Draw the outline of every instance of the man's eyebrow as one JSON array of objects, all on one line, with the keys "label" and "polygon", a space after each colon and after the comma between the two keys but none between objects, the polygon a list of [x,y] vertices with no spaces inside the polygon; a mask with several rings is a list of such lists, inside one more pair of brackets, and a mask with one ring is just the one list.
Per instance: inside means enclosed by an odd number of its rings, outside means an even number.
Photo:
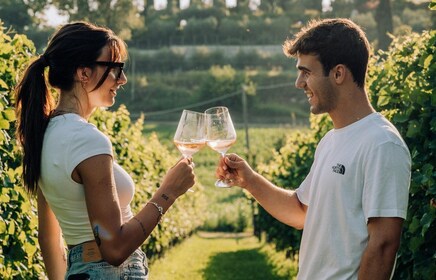
[{"label": "man's eyebrow", "polygon": [[299,65],[298,67],[297,65],[297,69],[301,71],[311,72],[310,69],[307,68],[303,66]]}]

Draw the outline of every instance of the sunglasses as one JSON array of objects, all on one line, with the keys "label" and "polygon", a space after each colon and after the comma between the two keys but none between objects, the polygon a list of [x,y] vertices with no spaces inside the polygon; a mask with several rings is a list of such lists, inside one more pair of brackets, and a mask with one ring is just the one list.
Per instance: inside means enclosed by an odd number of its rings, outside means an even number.
[{"label": "sunglasses", "polygon": [[107,73],[110,69],[114,69],[115,71],[116,80],[118,81],[121,77],[121,75],[123,71],[124,63],[122,62],[117,62],[99,61],[95,61],[94,64],[103,66],[107,66],[108,68]]}]

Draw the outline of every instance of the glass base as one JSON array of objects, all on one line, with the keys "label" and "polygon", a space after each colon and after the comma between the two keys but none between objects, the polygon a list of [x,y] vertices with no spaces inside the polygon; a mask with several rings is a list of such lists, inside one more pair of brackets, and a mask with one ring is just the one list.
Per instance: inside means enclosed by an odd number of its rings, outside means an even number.
[{"label": "glass base", "polygon": [[229,188],[232,187],[228,185],[225,181],[221,180],[217,180],[215,183],[215,186],[221,188]]}]

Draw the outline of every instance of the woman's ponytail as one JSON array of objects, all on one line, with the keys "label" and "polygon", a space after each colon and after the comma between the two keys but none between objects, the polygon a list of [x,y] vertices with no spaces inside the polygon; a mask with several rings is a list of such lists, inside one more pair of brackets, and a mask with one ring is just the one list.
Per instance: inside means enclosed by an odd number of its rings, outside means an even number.
[{"label": "woman's ponytail", "polygon": [[16,88],[16,99],[17,125],[16,136],[23,149],[23,176],[25,188],[32,194],[36,192],[41,169],[41,157],[43,138],[49,120],[50,114],[54,106],[53,99],[46,84],[45,74],[44,72],[46,67],[50,65],[47,55],[43,55],[29,65],[25,73],[23,78]]}]

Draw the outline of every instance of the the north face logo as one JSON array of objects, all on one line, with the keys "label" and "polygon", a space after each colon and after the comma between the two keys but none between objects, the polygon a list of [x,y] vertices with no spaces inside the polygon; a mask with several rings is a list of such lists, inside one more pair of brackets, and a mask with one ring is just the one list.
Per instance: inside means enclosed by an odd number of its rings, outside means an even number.
[{"label": "the north face logo", "polygon": [[345,173],[345,166],[341,164],[338,163],[336,166],[332,166],[332,168],[333,172],[344,175]]}]

